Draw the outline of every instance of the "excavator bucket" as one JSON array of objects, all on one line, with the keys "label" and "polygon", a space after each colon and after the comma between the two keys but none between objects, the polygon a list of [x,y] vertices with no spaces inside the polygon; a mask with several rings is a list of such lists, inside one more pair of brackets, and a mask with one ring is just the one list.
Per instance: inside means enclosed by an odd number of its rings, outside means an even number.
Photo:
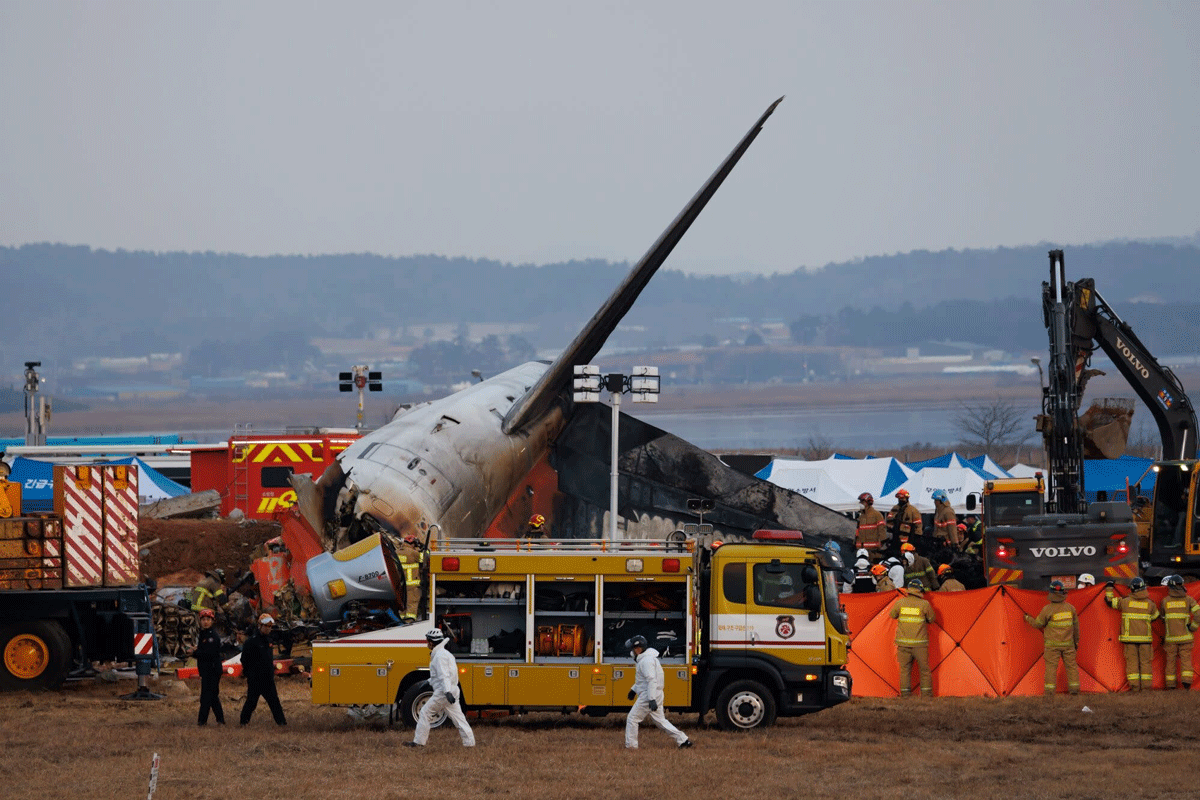
[{"label": "excavator bucket", "polygon": [[1125,398],[1104,398],[1095,402],[1078,418],[1083,434],[1084,459],[1115,459],[1121,457],[1126,450],[1134,408],[1134,400]]}]

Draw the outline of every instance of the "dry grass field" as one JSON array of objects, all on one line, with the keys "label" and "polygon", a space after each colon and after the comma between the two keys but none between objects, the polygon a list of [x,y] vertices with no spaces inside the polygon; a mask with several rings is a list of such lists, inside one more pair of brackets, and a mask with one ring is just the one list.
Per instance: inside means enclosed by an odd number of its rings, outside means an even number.
[{"label": "dry grass field", "polygon": [[489,797],[577,799],[729,797],[800,798],[1137,798],[1196,797],[1196,696],[1161,692],[1068,698],[855,700],[848,704],[749,735],[700,728],[691,714],[673,718],[696,742],[691,751],[678,751],[663,733],[643,726],[640,751],[628,752],[622,748],[623,715],[600,719],[540,714],[473,722],[478,746],[464,751],[453,728],[435,730],[424,751],[400,747],[411,732],[352,721],[343,709],[310,706],[306,677],[279,679],[289,726],[278,729],[262,705],[247,728],[236,726],[244,682],[225,680],[222,695],[229,726],[195,726],[198,683],[159,679],[154,686],[168,698],[153,702],[121,701],[117,695],[133,690],[132,682],[71,684],[55,692],[0,694],[0,784],[5,798],[133,798],[146,796],[153,753],[162,759],[154,798],[428,798]]}]

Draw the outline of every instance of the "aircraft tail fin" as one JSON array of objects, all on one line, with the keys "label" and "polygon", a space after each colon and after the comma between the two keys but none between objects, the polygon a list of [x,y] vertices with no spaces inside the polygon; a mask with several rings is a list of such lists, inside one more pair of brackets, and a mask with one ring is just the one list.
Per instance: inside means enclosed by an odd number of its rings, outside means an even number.
[{"label": "aircraft tail fin", "polygon": [[515,402],[505,417],[502,428],[505,433],[509,434],[523,427],[546,411],[572,378],[573,366],[591,362],[659,267],[666,259],[759,133],[766,120],[784,98],[780,98],[771,104],[728,156],[632,269],[625,279],[588,323],[529,391]]}]

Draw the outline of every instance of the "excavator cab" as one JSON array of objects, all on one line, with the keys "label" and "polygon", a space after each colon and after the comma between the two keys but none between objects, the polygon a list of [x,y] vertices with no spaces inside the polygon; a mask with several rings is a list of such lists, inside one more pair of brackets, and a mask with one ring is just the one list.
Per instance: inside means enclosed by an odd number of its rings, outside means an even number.
[{"label": "excavator cab", "polygon": [[1188,556],[1200,554],[1200,497],[1196,490],[1198,462],[1193,460],[1157,462],[1153,468],[1156,473],[1150,542],[1150,552],[1156,562],[1166,561],[1182,563]]}]

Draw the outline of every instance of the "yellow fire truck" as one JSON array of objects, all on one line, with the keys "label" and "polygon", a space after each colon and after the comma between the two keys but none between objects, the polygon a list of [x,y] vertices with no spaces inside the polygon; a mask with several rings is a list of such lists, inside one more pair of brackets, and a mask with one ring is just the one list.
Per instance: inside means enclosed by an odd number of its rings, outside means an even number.
[{"label": "yellow fire truck", "polygon": [[[429,616],[417,623],[313,643],[312,696],[314,704],[397,704],[400,719],[412,726],[430,693],[425,632],[438,625],[447,633],[458,664],[465,708],[578,712],[595,716],[628,709],[635,663],[624,642],[641,633],[660,654],[665,676],[665,705],[670,711],[715,712],[718,723],[725,729],[751,729],[772,724],[777,715],[796,716],[847,701],[851,692],[851,676],[846,669],[849,641],[847,618],[837,593],[843,564],[837,553],[804,545],[802,534],[792,531],[758,531],[753,542],[703,545],[691,540],[632,541],[447,540],[430,544],[427,580]],[[346,592],[337,579],[313,584],[314,595],[323,600]],[[346,575],[348,583],[369,576]]]}]

